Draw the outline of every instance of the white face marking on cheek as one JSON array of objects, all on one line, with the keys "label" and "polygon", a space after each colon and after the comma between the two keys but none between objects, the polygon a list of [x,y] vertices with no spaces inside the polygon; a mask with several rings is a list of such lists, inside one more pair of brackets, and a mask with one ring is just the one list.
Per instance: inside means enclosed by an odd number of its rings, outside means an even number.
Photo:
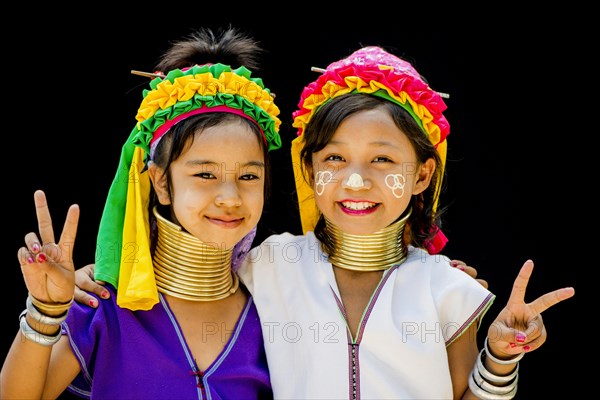
[{"label": "white face marking on cheek", "polygon": [[390,174],[385,177],[385,183],[387,187],[391,189],[392,193],[396,198],[400,199],[404,195],[405,177],[401,174]]},{"label": "white face marking on cheek", "polygon": [[324,192],[325,188],[326,185],[332,181],[333,177],[333,173],[329,171],[318,171],[316,174],[315,178],[316,194],[320,196]]},{"label": "white face marking on cheek", "polygon": [[363,178],[359,174],[355,173],[352,173],[349,177],[347,183],[345,184],[349,187],[354,188],[360,188],[364,186]]}]

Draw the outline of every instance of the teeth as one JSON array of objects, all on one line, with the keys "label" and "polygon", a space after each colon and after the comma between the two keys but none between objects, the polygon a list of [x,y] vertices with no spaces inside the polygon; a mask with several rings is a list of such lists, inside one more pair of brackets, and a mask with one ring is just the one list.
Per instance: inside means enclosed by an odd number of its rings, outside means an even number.
[{"label": "teeth", "polygon": [[356,210],[364,210],[375,207],[376,203],[364,202],[342,202],[343,206],[349,209]]}]

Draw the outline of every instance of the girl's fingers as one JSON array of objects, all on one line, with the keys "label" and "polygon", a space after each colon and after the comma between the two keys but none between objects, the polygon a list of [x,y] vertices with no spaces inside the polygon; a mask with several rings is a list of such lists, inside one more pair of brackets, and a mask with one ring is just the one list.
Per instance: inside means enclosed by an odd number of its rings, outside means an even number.
[{"label": "girl's fingers", "polygon": [[55,241],[51,218],[44,191],[38,190],[34,194],[34,200],[36,209],[36,213],[38,221],[38,227],[41,239],[43,244],[50,243],[54,243]]},{"label": "girl's fingers", "polygon": [[102,298],[106,298],[110,297],[108,290],[103,286],[105,283],[101,281],[95,281],[93,275],[93,269],[88,268],[89,265],[79,269],[75,271],[75,281],[77,288],[89,293],[93,293],[97,295]]},{"label": "girl's fingers", "polygon": [[518,275],[514,282],[513,287],[507,304],[515,303],[520,304],[525,304],[525,294],[528,283],[532,273],[534,264],[532,260],[527,260],[523,265],[520,270]]},{"label": "girl's fingers", "polygon": [[544,329],[544,334],[538,336],[522,344],[517,343],[517,346],[523,351],[529,352],[537,349],[543,345],[545,343],[547,335],[546,336],[545,331]]},{"label": "girl's fingers", "polygon": [[488,289],[488,283],[486,280],[478,278],[477,277],[478,274],[476,268],[469,266],[464,262],[460,260],[451,260],[450,265],[461,270],[481,284],[484,288]]},{"label": "girl's fingers", "polygon": [[75,286],[74,299],[75,302],[86,305],[93,308],[97,308],[98,306],[98,300],[87,292],[81,289],[77,286]]},{"label": "girl's fingers", "polygon": [[539,297],[535,300],[529,304],[534,314],[540,314],[549,308],[562,301],[567,299],[571,297],[575,294],[574,288],[570,287],[565,288],[561,288],[545,294]]},{"label": "girl's fingers", "polygon": [[21,247],[18,251],[18,259],[21,266],[22,267],[35,262],[35,258],[34,257],[27,247]]},{"label": "girl's fingers", "polygon": [[73,248],[77,230],[79,215],[79,205],[72,205],[68,210],[59,243],[55,243],[55,239],[50,212],[48,206],[44,191],[38,190],[34,194],[34,202],[35,202],[39,233],[41,240],[41,244],[35,234],[31,233],[26,236],[26,242],[31,251],[35,252],[39,251],[43,251],[54,260],[61,262],[64,261],[72,261]]},{"label": "girl's fingers", "polygon": [[43,250],[39,239],[36,233],[32,232],[29,233],[25,235],[25,243],[29,251],[35,254],[36,254]]},{"label": "girl's fingers", "polygon": [[72,258],[73,248],[76,236],[80,211],[78,205],[74,204],[69,207],[61,235],[59,243],[59,251],[65,251],[67,256],[67,260],[71,262]]},{"label": "girl's fingers", "polygon": [[525,343],[528,343],[533,340],[540,337],[540,336],[545,335],[545,329],[541,313],[534,316],[535,317],[528,321],[526,326],[523,332],[526,338]]},{"label": "girl's fingers", "polygon": [[54,264],[50,258],[43,252],[33,253],[26,247],[21,247],[18,251],[18,256],[19,262],[24,273],[28,270],[26,269],[29,268],[35,264],[35,269],[40,272],[48,273],[51,269]]}]

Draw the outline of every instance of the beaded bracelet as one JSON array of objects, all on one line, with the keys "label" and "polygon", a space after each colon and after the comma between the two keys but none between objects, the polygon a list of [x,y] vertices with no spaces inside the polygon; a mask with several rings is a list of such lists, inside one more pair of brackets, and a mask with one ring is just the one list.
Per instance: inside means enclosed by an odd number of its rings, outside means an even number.
[{"label": "beaded bracelet", "polygon": [[61,337],[61,331],[59,330],[56,334],[51,336],[43,334],[39,332],[34,329],[28,324],[26,316],[29,311],[25,310],[19,315],[20,325],[20,329],[25,338],[38,344],[45,346],[51,346],[58,342]]},{"label": "beaded bracelet", "polygon": [[498,364],[505,365],[513,364],[516,363],[522,359],[525,354],[525,352],[520,353],[520,354],[513,358],[508,360],[502,360],[495,357],[494,357],[489,349],[488,344],[488,337],[486,337],[484,343],[484,347],[486,354],[487,357],[492,361]]}]

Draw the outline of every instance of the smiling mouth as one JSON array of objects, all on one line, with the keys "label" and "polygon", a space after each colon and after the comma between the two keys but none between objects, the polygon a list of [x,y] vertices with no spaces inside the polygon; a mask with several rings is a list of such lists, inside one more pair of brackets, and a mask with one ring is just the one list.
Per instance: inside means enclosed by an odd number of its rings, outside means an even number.
[{"label": "smiling mouth", "polygon": [[361,201],[363,202],[357,202],[345,201],[340,204],[345,208],[354,211],[362,211],[371,209],[377,206],[378,205],[377,203],[367,202]]},{"label": "smiling mouth", "polygon": [[232,229],[230,228],[235,228],[241,225],[244,220],[244,218],[229,219],[216,218],[212,218],[208,217],[206,218],[212,223],[221,227]]}]

